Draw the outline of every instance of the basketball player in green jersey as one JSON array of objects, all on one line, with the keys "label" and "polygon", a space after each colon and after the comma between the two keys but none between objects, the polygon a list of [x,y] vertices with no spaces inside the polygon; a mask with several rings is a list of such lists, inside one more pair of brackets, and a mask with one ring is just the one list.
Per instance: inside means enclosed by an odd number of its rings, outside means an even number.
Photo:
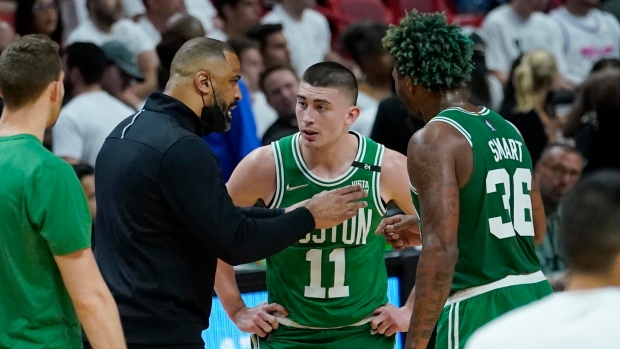
[{"label": "basketball player in green jersey", "polygon": [[[337,63],[325,62],[311,66],[304,74],[298,90],[296,113],[300,132],[253,151],[238,165],[227,184],[228,191],[237,206],[251,206],[261,199],[270,207],[287,207],[310,198],[317,193],[353,183],[361,185],[368,192],[366,209],[360,209],[357,216],[333,228],[313,231],[291,247],[267,259],[267,286],[270,304],[251,309],[246,309],[235,283],[233,269],[220,263],[216,280],[216,291],[229,315],[237,325],[262,336],[271,332],[267,338],[254,338],[254,348],[300,349],[337,348],[393,349],[395,344],[394,332],[407,330],[411,313],[412,297],[402,309],[387,303],[387,275],[384,261],[385,239],[373,233],[385,213],[385,204],[392,201],[408,214],[414,214],[406,172],[406,157],[348,129],[359,117],[359,108],[355,106],[358,91],[356,79],[350,71]],[[246,319],[239,319],[239,312],[245,312]],[[277,319],[272,314],[273,310],[279,312]]]},{"label": "basketball player in green jersey", "polygon": [[[419,214],[423,247],[417,270],[414,307],[406,344],[407,349],[425,349],[438,318],[436,349],[462,349],[474,330],[501,314],[550,294],[552,289],[541,272],[534,245],[543,241],[545,230],[545,215],[539,191],[532,178],[531,158],[521,136],[514,126],[489,109],[470,104],[461,90],[468,80],[472,69],[472,45],[457,26],[447,24],[444,14],[435,13],[421,14],[413,10],[398,26],[390,26],[383,43],[395,60],[394,76],[397,92],[414,114],[422,118],[426,125],[411,138],[408,150],[408,170],[416,209]],[[401,216],[384,220],[376,232],[385,234],[396,247],[407,245],[409,229],[418,225],[418,221]]]}]

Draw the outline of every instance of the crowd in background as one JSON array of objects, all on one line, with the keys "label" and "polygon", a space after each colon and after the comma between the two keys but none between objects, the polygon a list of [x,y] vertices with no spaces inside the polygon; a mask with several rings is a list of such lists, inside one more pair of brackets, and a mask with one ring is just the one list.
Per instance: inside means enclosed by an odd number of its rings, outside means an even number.
[{"label": "crowd in background", "polygon": [[[257,147],[298,131],[295,113],[299,75],[312,64],[326,60],[337,61],[350,68],[358,77],[360,93],[357,102],[362,114],[352,129],[404,154],[410,137],[422,124],[407,125],[406,108],[394,93],[393,60],[381,44],[389,21],[353,19],[345,26],[324,15],[331,1],[299,0],[262,1],[256,0],[1,0],[0,11],[8,15],[0,24],[0,51],[21,35],[36,33],[47,35],[62,47],[66,94],[58,123],[46,135],[45,145],[55,154],[74,165],[91,204],[91,214],[95,215],[94,165],[99,150],[110,131],[122,120],[139,110],[151,92],[164,90],[170,74],[170,65],[177,50],[189,39],[205,36],[228,42],[239,55],[242,79],[240,85],[243,99],[234,110],[231,130],[222,134],[210,134],[203,138],[218,155],[225,181],[242,158]],[[457,10],[474,12],[485,17],[479,24],[463,26],[474,47],[474,69],[467,90],[470,101],[493,108],[518,128],[532,156],[548,219],[548,236],[538,251],[543,270],[561,288],[563,263],[555,245],[556,213],[564,195],[584,173],[607,167],[620,168],[619,118],[620,104],[620,0],[513,0],[507,1],[458,1]]]}]

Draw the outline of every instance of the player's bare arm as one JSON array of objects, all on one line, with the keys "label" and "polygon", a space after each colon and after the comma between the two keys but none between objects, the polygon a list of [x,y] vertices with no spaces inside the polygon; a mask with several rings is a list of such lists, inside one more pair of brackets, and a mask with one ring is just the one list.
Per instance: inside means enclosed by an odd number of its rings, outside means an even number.
[{"label": "player's bare arm", "polygon": [[[425,217],[422,223],[423,249],[419,260],[416,279],[416,288],[414,306],[406,343],[407,349],[419,349],[426,348],[434,328],[450,292],[455,266],[458,258],[457,235],[459,212],[459,182],[465,183],[471,174],[472,151],[464,137],[448,124],[436,123],[428,125],[412,137],[408,148],[409,160],[408,165],[410,180],[419,193],[421,211],[420,216]],[[465,165],[468,161],[470,162],[469,169]]]},{"label": "player's bare arm", "polygon": [[[382,163],[381,178],[380,184],[381,188],[381,197],[387,203],[392,201],[406,214],[417,218],[411,198],[407,173],[407,160],[405,156],[392,150],[386,149]],[[404,306],[398,308],[389,303],[379,308],[373,313],[374,317],[371,321],[371,327],[379,333],[387,336],[391,336],[397,332],[407,332],[409,325],[413,307],[414,295],[413,290]]]},{"label": "player's bare arm", "polygon": [[274,155],[271,146],[263,146],[253,151],[244,158],[235,169],[226,185],[234,204],[241,207],[252,206],[259,200],[263,200],[265,204],[269,204],[276,190],[276,172]]},{"label": "player's bare arm", "polygon": [[544,209],[544,205],[542,199],[538,184],[536,180],[532,178],[532,189],[530,193],[532,204],[534,232],[534,244],[538,246],[543,243],[545,237],[546,231],[546,218]]},{"label": "player's bare arm", "polygon": [[[263,337],[278,327],[277,319],[271,314],[277,311],[287,316],[287,310],[278,304],[268,304],[264,303],[252,308],[248,308],[241,297],[236,281],[233,267],[222,261],[218,260],[215,282],[215,291],[229,317],[241,331],[256,334]],[[275,160],[270,146],[263,146],[253,151],[241,161],[231,176],[226,185],[234,204],[238,206],[252,206],[259,200],[263,200],[267,205],[275,193],[276,183]]]}]

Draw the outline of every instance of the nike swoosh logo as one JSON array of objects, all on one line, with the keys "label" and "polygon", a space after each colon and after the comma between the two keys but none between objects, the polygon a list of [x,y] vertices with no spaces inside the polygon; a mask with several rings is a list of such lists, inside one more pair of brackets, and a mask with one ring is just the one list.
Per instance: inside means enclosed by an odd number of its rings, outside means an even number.
[{"label": "nike swoosh logo", "polygon": [[287,184],[286,189],[286,191],[291,191],[305,187],[309,186],[307,185],[309,184],[305,184],[297,186],[291,187],[290,184]]}]

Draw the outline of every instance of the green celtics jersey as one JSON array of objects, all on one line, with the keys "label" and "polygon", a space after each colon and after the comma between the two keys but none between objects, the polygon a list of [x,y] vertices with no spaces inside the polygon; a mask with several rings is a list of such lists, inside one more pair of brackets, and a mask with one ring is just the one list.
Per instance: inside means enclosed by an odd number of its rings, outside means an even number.
[{"label": "green celtics jersey", "polygon": [[380,196],[380,169],[384,147],[352,131],[358,137],[359,147],[355,161],[346,173],[334,179],[325,179],[314,176],[304,162],[299,147],[299,133],[272,143],[277,173],[277,190],[269,207],[287,207],[307,199],[320,192],[359,183],[367,192],[367,207],[360,210],[356,216],[332,228],[315,230],[290,247],[267,259],[267,286],[270,302],[277,302],[288,309],[290,319],[303,326],[329,328],[351,325],[370,315],[376,309],[387,302],[387,275],[384,259],[384,237],[375,235],[375,230],[385,212],[385,208]]},{"label": "green celtics jersey", "polygon": [[[479,113],[468,112],[460,108],[450,108],[443,111],[428,123],[442,122],[451,125],[467,139],[473,150],[473,171],[467,184],[459,190],[460,200],[458,238],[459,255],[455,270],[451,292],[489,283],[499,280],[509,275],[516,275],[537,272],[540,268],[534,246],[534,233],[532,203],[530,196],[532,181],[532,163],[530,155],[520,134],[514,126],[496,113],[485,108]],[[416,210],[420,213],[420,204],[414,188],[413,200]]]}]

